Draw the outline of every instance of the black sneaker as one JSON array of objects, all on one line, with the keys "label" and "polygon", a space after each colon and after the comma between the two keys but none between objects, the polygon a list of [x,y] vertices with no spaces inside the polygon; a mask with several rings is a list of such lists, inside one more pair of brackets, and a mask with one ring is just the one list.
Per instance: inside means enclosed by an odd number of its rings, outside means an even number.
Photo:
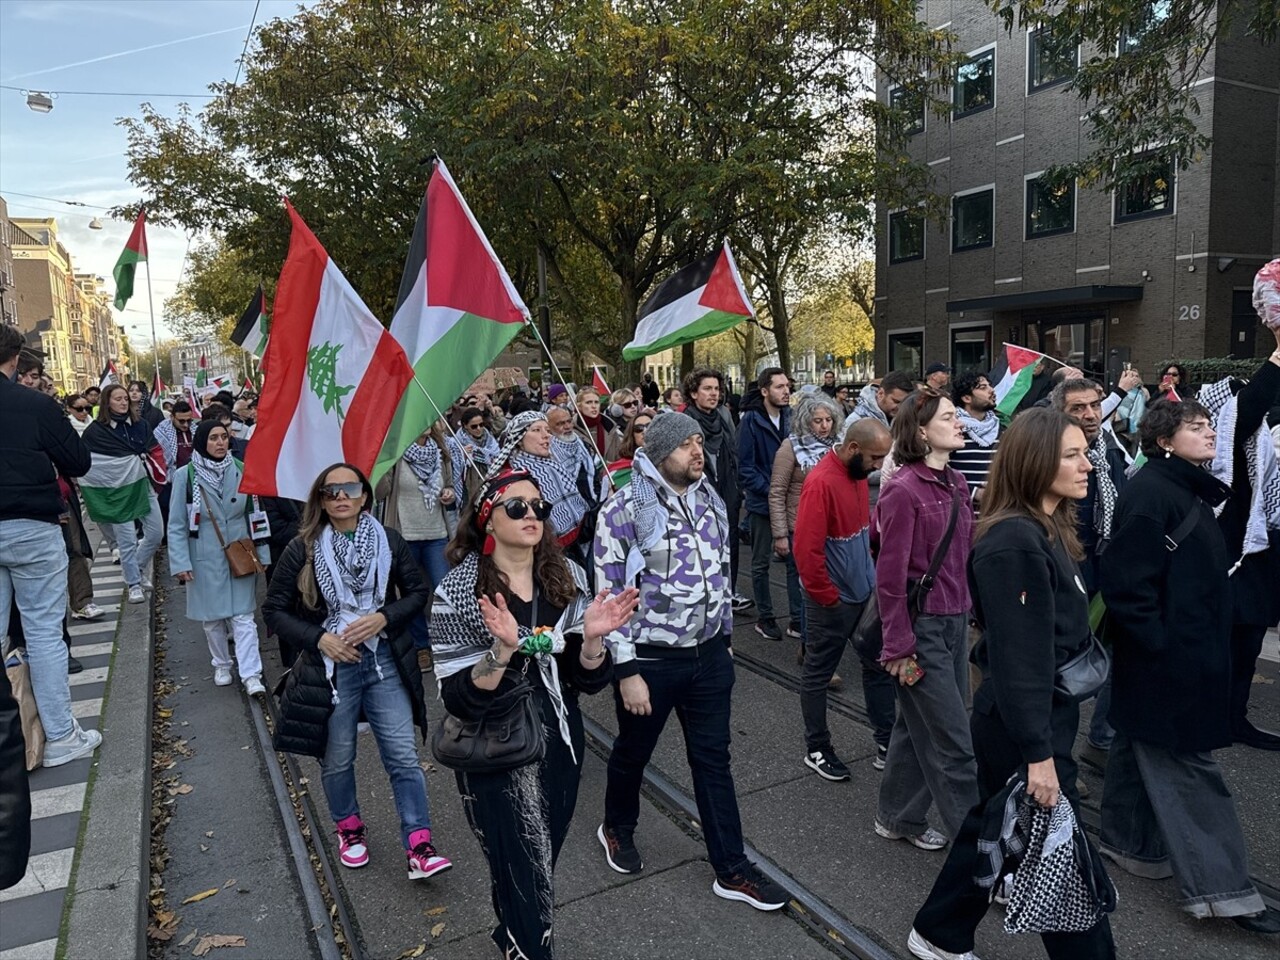
[{"label": "black sneaker", "polygon": [[880,771],[885,769],[887,758],[888,747],[876,744],[876,754],[872,762],[873,769]]},{"label": "black sneaker", "polygon": [[787,636],[793,639],[803,639],[803,634],[800,623],[796,621],[791,621],[786,632]]},{"label": "black sneaker", "polygon": [[751,608],[754,604],[753,600],[741,594],[735,592],[731,598],[731,607],[734,612],[741,612]]},{"label": "black sneaker", "polygon": [[77,674],[83,671],[84,668],[82,663],[75,657],[68,655],[68,674]]},{"label": "black sneaker", "polygon": [[623,874],[630,874],[638,872],[643,868],[643,863],[633,840],[633,831],[625,828],[609,828],[602,823],[598,828],[597,837],[605,851],[608,864],[614,871]]},{"label": "black sneaker", "polygon": [[1244,929],[1252,932],[1271,935],[1280,934],[1280,912],[1274,908],[1267,908],[1256,914],[1232,917],[1233,922]]},{"label": "black sneaker", "polygon": [[748,863],[744,870],[730,877],[718,877],[713,884],[713,892],[721,898],[743,902],[760,911],[772,911],[780,909],[790,901],[790,895],[782,886],[767,878],[756,865]]},{"label": "black sneaker", "polygon": [[755,631],[764,638],[771,641],[782,641],[782,633],[778,627],[776,622],[772,620],[760,620],[755,625]]},{"label": "black sneaker", "polygon": [[816,772],[820,776],[829,781],[844,781],[850,779],[850,772],[846,765],[836,756],[831,749],[809,752],[804,759],[805,765]]}]

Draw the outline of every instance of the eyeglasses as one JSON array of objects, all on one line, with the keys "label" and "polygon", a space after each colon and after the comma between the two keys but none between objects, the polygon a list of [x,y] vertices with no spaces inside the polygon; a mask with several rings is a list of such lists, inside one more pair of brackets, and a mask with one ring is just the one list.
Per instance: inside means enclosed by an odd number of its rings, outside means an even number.
[{"label": "eyeglasses", "polygon": [[75,412],[89,412],[92,408],[88,406],[73,406],[71,409]]},{"label": "eyeglasses", "polygon": [[501,506],[509,518],[516,521],[524,519],[531,509],[535,519],[541,522],[548,519],[552,511],[553,503],[544,499],[536,499],[528,501],[522,498],[513,498],[497,502],[496,506]]},{"label": "eyeglasses", "polygon": [[322,497],[326,500],[336,500],[340,495],[344,495],[352,501],[363,493],[363,485],[357,481],[350,482],[334,483],[323,485],[320,490]]},{"label": "eyeglasses", "polygon": [[643,433],[648,425],[647,423],[637,423],[633,428],[633,433]]},{"label": "eyeglasses", "polygon": [[183,427],[188,426],[192,423],[193,417],[173,417],[175,424]]},{"label": "eyeglasses", "polygon": [[638,406],[638,402],[634,400],[628,402],[624,402],[620,404],[623,408],[628,409]]}]

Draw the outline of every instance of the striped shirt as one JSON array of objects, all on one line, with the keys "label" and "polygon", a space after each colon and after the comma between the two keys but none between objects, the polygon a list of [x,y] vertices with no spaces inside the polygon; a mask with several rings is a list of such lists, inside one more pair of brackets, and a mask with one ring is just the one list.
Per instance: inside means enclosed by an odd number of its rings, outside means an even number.
[{"label": "striped shirt", "polygon": [[991,464],[999,445],[998,440],[985,448],[971,438],[967,438],[963,448],[952,453],[948,464],[963,475],[972,493],[985,487],[990,473]]}]

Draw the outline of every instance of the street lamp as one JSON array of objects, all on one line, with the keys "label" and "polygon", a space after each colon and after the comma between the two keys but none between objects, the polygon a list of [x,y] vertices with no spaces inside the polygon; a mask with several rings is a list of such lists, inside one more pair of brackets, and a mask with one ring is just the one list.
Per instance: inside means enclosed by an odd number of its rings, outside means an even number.
[{"label": "street lamp", "polygon": [[96,216],[90,220],[89,229],[94,230],[103,230],[103,224],[101,219]]},{"label": "street lamp", "polygon": [[48,92],[36,91],[28,91],[26,101],[28,107],[35,112],[47,114],[52,111],[54,104],[54,98],[52,94]]}]

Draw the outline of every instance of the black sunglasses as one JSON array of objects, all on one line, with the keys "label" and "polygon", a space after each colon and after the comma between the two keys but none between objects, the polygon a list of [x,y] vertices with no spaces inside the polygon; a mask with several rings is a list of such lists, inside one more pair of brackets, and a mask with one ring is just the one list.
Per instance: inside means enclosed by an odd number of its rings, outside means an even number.
[{"label": "black sunglasses", "polygon": [[73,406],[72,410],[76,412],[89,412],[92,408],[88,406]]},{"label": "black sunglasses", "polygon": [[324,500],[336,500],[341,494],[345,494],[349,500],[354,500],[363,493],[363,485],[357,481],[327,484],[321,487],[320,492]]},{"label": "black sunglasses", "polygon": [[517,521],[523,519],[531,509],[535,519],[539,521],[547,521],[552,511],[553,503],[544,499],[536,499],[528,501],[522,498],[512,498],[498,502],[495,506],[501,506],[509,518]]},{"label": "black sunglasses", "polygon": [[632,400],[632,401],[622,403],[621,406],[628,409],[634,407],[638,405],[637,401]]},{"label": "black sunglasses", "polygon": [[648,425],[648,423],[636,423],[633,428],[633,433],[643,433]]}]

